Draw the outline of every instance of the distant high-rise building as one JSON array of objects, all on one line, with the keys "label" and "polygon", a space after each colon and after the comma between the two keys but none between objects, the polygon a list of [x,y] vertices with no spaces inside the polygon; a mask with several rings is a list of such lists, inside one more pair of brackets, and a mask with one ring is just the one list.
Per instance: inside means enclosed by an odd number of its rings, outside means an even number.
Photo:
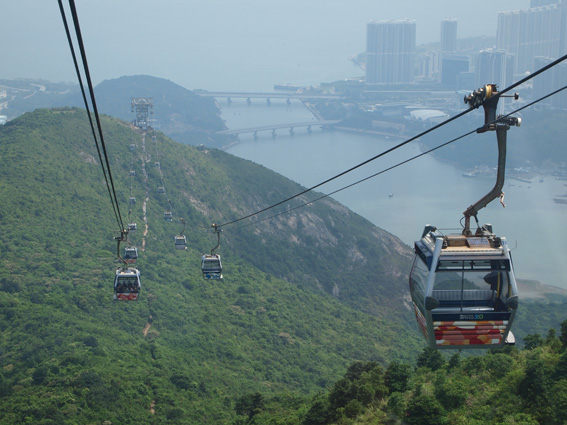
[{"label": "distant high-rise building", "polygon": [[[567,75],[567,64],[562,62],[545,73],[545,78],[534,78],[533,83],[533,90],[536,98],[551,92],[564,85],[565,81],[565,75]],[[563,91],[542,101],[540,105],[561,109],[567,109],[567,93]],[[547,65],[557,58],[538,57],[534,57],[534,66],[539,69]]]},{"label": "distant high-rise building", "polygon": [[497,84],[500,89],[502,89],[513,82],[514,56],[502,50],[493,51],[492,49],[480,51],[475,62],[475,87],[481,87],[487,84]]},{"label": "distant high-rise building", "polygon": [[[443,85],[447,87],[453,87],[456,83],[456,75],[453,73],[464,66],[462,61],[457,60],[453,57],[455,52],[457,51],[457,19],[445,19],[441,22],[440,45],[440,49],[438,57],[437,73]],[[443,72],[448,72],[451,75],[443,76]],[[450,56],[451,58],[446,63],[444,59]],[[466,65],[468,72],[468,61]]]},{"label": "distant high-rise building", "polygon": [[534,58],[538,56],[558,58],[567,52],[567,0],[555,0],[551,5],[549,1],[539,0],[541,1],[532,1],[532,4],[545,4],[544,6],[531,8],[526,10],[499,13],[498,17],[497,38],[497,47],[515,55],[516,60],[514,69],[515,73],[524,73],[534,70]]},{"label": "distant high-rise building", "polygon": [[366,83],[371,84],[409,83],[414,81],[416,36],[416,26],[415,21],[402,20],[400,21],[373,21],[367,24],[367,48]]},{"label": "distant high-rise building", "polygon": [[445,53],[452,53],[456,52],[457,48],[457,19],[446,19],[441,22],[440,52]]},{"label": "distant high-rise building", "polygon": [[451,55],[447,54],[443,56],[441,70],[441,83],[445,88],[458,89],[459,74],[466,73],[469,71],[469,57],[465,56]]}]

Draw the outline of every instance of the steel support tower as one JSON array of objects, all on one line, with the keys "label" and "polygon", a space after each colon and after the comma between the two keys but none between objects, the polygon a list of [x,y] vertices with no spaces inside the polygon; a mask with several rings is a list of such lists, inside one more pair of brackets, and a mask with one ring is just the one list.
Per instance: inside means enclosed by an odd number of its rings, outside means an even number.
[{"label": "steel support tower", "polygon": [[135,112],[136,116],[133,122],[135,126],[140,128],[145,131],[150,127],[148,117],[149,113],[153,114],[153,102],[152,98],[145,98],[131,98],[131,111]]}]

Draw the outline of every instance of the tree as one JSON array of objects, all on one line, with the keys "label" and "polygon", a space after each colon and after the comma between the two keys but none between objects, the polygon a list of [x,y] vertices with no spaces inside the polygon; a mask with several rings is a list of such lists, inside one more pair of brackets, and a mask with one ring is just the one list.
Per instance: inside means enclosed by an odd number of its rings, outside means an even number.
[{"label": "tree", "polygon": [[567,349],[567,320],[564,320],[560,325],[560,336],[559,338],[562,345],[562,349],[565,350]]},{"label": "tree", "polygon": [[530,350],[531,350],[542,345],[543,345],[543,340],[540,334],[529,334],[524,337],[524,339],[525,349]]},{"label": "tree", "polygon": [[409,401],[407,413],[408,413],[407,422],[411,425],[422,425],[441,424],[445,422],[443,408],[433,395],[431,395],[421,392]]},{"label": "tree", "polygon": [[397,392],[404,392],[407,390],[408,382],[412,374],[412,369],[410,365],[397,362],[394,361],[389,364],[386,370],[385,375],[385,383],[388,389],[390,394]]},{"label": "tree", "polygon": [[445,361],[439,351],[430,347],[425,347],[422,352],[418,357],[417,362],[417,367],[426,367],[434,371],[439,369],[445,365]]},{"label": "tree", "polygon": [[239,398],[236,402],[235,406],[235,410],[238,415],[247,416],[249,421],[252,421],[255,415],[256,415],[262,411],[264,404],[264,400],[263,396],[258,392],[254,392],[256,393],[247,394]]},{"label": "tree", "polygon": [[544,362],[539,355],[536,354],[529,357],[526,364],[525,375],[520,384],[520,395],[524,400],[528,406],[547,404],[548,394],[551,384],[551,379],[549,371]]}]

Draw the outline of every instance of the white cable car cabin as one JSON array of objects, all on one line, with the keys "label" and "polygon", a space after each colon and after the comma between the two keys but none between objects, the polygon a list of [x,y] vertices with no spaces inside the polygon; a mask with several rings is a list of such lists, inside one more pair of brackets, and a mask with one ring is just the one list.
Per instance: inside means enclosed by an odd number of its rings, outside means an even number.
[{"label": "white cable car cabin", "polygon": [[415,242],[415,257],[410,276],[410,290],[412,302],[419,327],[431,348],[441,349],[488,348],[502,347],[506,343],[513,343],[514,336],[510,331],[518,305],[518,292],[510,254],[505,238],[495,238],[490,225],[484,225],[482,235],[466,236],[459,234],[443,236],[434,226],[426,226],[421,240]]},{"label": "white cable car cabin", "polygon": [[136,174],[135,170],[130,170],[130,176],[136,176]]},{"label": "white cable car cabin", "polygon": [[128,223],[128,230],[131,231],[136,231],[137,229],[137,223]]},{"label": "white cable car cabin", "polygon": [[222,267],[221,258],[219,254],[211,254],[213,255],[204,254],[202,257],[201,268],[203,275],[204,279],[222,279]]},{"label": "white cable car cabin", "polygon": [[172,213],[171,211],[165,211],[164,214],[164,219],[167,221],[171,222],[173,220]]},{"label": "white cable car cabin", "polygon": [[141,289],[140,274],[139,270],[134,267],[122,267],[117,270],[114,285],[114,289],[115,293],[114,300],[129,301],[137,300]]},{"label": "white cable car cabin", "polygon": [[187,249],[187,245],[186,238],[184,235],[178,235],[180,236],[175,236],[175,248],[178,250],[185,250]]},{"label": "white cable car cabin", "polygon": [[158,193],[161,194],[165,194],[165,189],[162,185],[161,187],[158,187]]},{"label": "white cable car cabin", "polygon": [[124,260],[129,263],[133,263],[137,260],[138,256],[138,252],[137,247],[126,247],[125,249],[124,256]]},{"label": "white cable car cabin", "polygon": [[136,198],[134,197],[130,197],[129,200],[129,204],[131,205],[135,205],[136,203]]}]

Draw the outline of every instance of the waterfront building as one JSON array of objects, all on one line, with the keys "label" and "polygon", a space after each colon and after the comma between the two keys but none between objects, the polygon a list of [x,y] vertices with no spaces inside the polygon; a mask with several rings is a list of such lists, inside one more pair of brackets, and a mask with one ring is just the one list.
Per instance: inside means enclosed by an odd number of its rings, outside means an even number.
[{"label": "waterfront building", "polygon": [[518,74],[534,71],[534,57],[539,56],[557,58],[567,52],[567,0],[539,1],[533,0],[531,4],[539,6],[524,10],[498,13],[497,48],[515,55],[514,72]]},{"label": "waterfront building", "polygon": [[366,84],[384,84],[409,83],[414,81],[416,34],[416,21],[400,20],[398,21],[373,21],[367,24],[367,49]]}]

